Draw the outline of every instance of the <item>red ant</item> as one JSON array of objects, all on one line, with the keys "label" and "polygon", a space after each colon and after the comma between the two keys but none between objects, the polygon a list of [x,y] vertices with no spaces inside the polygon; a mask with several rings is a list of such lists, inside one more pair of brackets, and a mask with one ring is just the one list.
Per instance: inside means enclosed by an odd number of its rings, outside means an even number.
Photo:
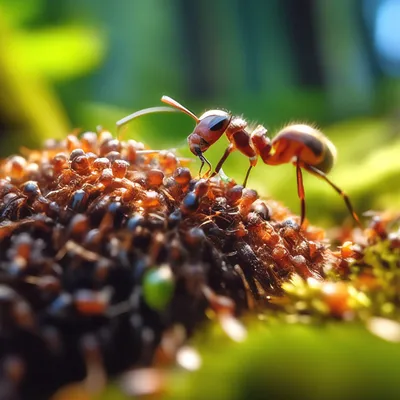
[{"label": "red ant", "polygon": [[[211,177],[217,175],[227,158],[234,150],[238,150],[249,158],[250,165],[247,171],[243,185],[245,188],[251,170],[257,163],[259,157],[268,165],[278,165],[292,162],[296,167],[296,171],[298,194],[301,204],[301,215],[300,226],[304,223],[306,211],[305,206],[305,194],[302,173],[303,169],[324,180],[343,198],[350,213],[358,225],[362,228],[359,218],[353,208],[348,196],[326,176],[332,168],[336,158],[336,149],[332,142],[317,129],[304,124],[297,124],[289,125],[279,131],[271,141],[266,135],[267,129],[260,124],[251,132],[246,131],[247,123],[244,119],[234,116],[224,110],[209,110],[202,114],[199,118],[193,113],[175,100],[167,96],[163,96],[161,101],[190,116],[196,121],[196,126],[193,132],[187,138],[191,152],[201,160],[200,175],[205,162],[208,166],[207,176],[212,169],[211,164],[204,155],[208,148],[212,145],[225,133],[230,143],[218,163]],[[136,112],[124,118],[117,122],[117,129],[135,118],[149,113],[174,111],[166,107],[153,107]]]},{"label": "red ant", "polygon": [[251,170],[257,163],[259,155],[265,164],[276,165],[293,162],[296,167],[298,195],[301,203],[301,216],[300,225],[303,225],[305,218],[305,194],[302,173],[303,169],[324,180],[343,198],[350,213],[358,225],[362,227],[358,216],[354,210],[348,196],[328,178],[327,174],[333,166],[336,158],[336,149],[332,142],[318,130],[305,124],[296,124],[287,126],[278,132],[276,136],[271,140],[266,135],[267,130],[260,124],[251,132],[246,131],[247,122],[240,117],[236,117],[227,112],[220,110],[210,110],[198,117],[175,100],[167,96],[163,96],[161,100],[165,103],[191,116],[197,122],[194,131],[187,137],[189,147],[193,154],[199,157],[201,164],[200,173],[205,162],[209,167],[208,174],[212,167],[209,161],[202,154],[225,133],[230,143],[216,167],[212,177],[219,172],[230,153],[237,149],[249,158],[250,164],[243,185],[245,187]]}]

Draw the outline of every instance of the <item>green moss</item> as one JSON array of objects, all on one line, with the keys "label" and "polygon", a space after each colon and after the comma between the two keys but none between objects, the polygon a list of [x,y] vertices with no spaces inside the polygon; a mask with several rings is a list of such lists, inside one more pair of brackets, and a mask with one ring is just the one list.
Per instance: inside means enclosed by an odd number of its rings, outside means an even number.
[{"label": "green moss", "polygon": [[370,272],[377,282],[372,288],[365,287],[364,290],[371,300],[371,313],[394,318],[400,318],[400,248],[393,248],[392,244],[390,240],[382,240],[366,248],[364,253],[363,264],[354,265],[355,275],[352,279],[357,279],[357,273]]}]

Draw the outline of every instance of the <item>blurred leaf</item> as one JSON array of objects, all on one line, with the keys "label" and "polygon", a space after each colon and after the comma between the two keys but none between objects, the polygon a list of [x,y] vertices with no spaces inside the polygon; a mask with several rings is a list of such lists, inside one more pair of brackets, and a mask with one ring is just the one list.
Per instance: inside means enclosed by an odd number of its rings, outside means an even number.
[{"label": "blurred leaf", "polygon": [[321,129],[327,137],[333,141],[338,151],[337,165],[347,162],[354,162],[355,156],[359,159],[363,159],[368,153],[373,152],[379,147],[387,143],[392,138],[388,121],[384,119],[368,118],[359,118],[339,122]]},{"label": "blurred leaf", "polygon": [[14,51],[19,55],[19,63],[27,69],[55,80],[69,79],[72,77],[81,75],[91,70],[101,62],[104,56],[105,50],[105,38],[98,31],[86,27],[74,26],[63,26],[38,30],[31,32],[18,32],[13,38]]},{"label": "blurred leaf", "polygon": [[13,39],[14,32],[4,22],[0,14],[0,108],[2,112],[2,116],[8,123],[7,125],[13,127],[13,134],[5,138],[0,145],[1,151],[5,153],[11,148],[10,143],[16,143],[28,146],[32,145],[40,139],[47,137],[59,137],[67,132],[68,124],[62,106],[50,88],[37,73],[28,70],[20,64],[19,54],[15,49]]}]

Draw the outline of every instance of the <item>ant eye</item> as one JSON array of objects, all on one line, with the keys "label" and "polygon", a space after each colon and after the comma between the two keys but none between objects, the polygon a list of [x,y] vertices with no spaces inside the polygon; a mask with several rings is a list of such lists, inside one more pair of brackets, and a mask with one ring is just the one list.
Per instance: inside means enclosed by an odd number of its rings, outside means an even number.
[{"label": "ant eye", "polygon": [[218,131],[222,129],[226,123],[228,119],[226,116],[217,116],[213,118],[209,125],[209,129],[212,131]]}]

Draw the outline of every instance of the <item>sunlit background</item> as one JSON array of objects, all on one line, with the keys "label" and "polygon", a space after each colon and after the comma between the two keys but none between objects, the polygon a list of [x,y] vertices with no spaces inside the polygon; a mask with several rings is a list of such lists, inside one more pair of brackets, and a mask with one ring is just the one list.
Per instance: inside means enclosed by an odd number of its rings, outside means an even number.
[{"label": "sunlit background", "polygon": [[[257,1],[239,0],[197,1],[175,0],[118,1],[80,0],[0,0],[0,154],[3,158],[23,146],[34,147],[50,137],[61,138],[73,129],[94,130],[100,125],[115,132],[115,121],[132,112],[145,107],[160,105],[160,97],[167,93],[197,114],[207,109],[221,107],[243,116],[250,122],[264,124],[272,135],[286,123],[296,121],[315,123],[335,142],[339,152],[338,162],[331,176],[333,181],[349,193],[359,213],[372,209],[399,209],[400,205],[400,56],[400,0],[283,0]],[[193,121],[182,113],[146,116],[133,122],[125,133],[126,137],[138,138],[154,148],[176,148],[187,157],[186,138],[193,128]],[[295,184],[295,172],[292,166],[266,167],[260,162],[248,183],[262,194],[276,197],[298,213],[299,207]],[[305,183],[309,218],[314,223],[329,224],[349,218],[343,202],[325,183],[313,177],[305,177]],[[230,157],[223,170],[231,177],[242,183],[249,160],[237,152]],[[207,154],[214,166],[227,144],[223,137]],[[192,170],[197,171],[198,165],[195,160]]]}]

